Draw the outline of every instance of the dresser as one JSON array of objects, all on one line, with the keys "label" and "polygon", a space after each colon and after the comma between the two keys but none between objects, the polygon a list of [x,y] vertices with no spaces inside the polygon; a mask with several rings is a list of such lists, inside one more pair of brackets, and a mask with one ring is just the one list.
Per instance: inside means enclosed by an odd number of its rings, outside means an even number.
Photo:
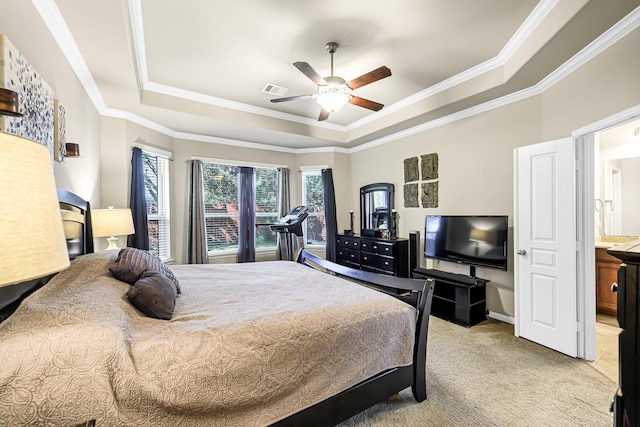
[{"label": "dresser", "polygon": [[409,277],[409,240],[404,238],[392,239],[385,239],[369,237],[363,237],[355,235],[351,236],[339,234],[336,237],[337,261],[339,264],[366,271],[402,277]]}]

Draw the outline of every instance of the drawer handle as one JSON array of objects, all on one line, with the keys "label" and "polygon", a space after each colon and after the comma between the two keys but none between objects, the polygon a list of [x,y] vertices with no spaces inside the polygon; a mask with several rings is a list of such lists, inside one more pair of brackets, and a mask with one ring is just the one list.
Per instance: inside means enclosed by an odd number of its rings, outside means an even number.
[{"label": "drawer handle", "polygon": [[388,267],[389,263],[390,262],[385,261],[385,265],[387,265]]},{"label": "drawer handle", "polygon": [[614,293],[618,291],[618,284],[617,282],[613,282],[611,286],[611,292],[613,292]]}]

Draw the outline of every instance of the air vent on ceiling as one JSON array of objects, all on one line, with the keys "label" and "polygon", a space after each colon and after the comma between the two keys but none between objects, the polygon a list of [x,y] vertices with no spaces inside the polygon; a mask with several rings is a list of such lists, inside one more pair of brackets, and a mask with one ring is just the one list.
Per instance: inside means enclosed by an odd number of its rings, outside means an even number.
[{"label": "air vent on ceiling", "polygon": [[267,83],[263,89],[263,92],[274,95],[279,96],[281,96],[285,94],[288,90],[288,88],[283,87],[273,84]]}]

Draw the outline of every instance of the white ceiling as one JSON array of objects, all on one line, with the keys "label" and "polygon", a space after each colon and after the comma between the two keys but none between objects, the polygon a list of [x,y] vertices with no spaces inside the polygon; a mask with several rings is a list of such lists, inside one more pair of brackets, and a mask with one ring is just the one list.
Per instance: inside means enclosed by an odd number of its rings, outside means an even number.
[{"label": "white ceiling", "polygon": [[[327,147],[350,148],[535,85],[636,7],[640,1],[566,0],[407,0],[398,3],[386,0],[263,1],[259,0],[216,1],[212,0],[56,0],[54,7],[43,0],[32,0],[54,33],[71,35],[61,44],[70,61],[89,72],[80,76],[102,113],[128,118],[174,136],[199,139],[220,138],[293,149]],[[323,47],[329,40],[341,44],[334,56],[334,74],[349,80],[384,65],[391,69],[392,76],[355,90],[354,94],[386,105],[378,113],[349,104],[324,122],[317,122],[320,107],[313,99],[271,104],[272,95],[261,92],[267,82],[288,88],[287,96],[316,93],[316,86],[291,64],[297,61],[307,62],[324,77],[330,75],[330,57]]]}]

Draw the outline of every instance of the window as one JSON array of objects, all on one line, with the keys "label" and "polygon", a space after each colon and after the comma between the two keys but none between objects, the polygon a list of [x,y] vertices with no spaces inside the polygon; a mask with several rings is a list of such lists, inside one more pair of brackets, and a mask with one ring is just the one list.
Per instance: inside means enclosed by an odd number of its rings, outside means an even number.
[{"label": "window", "polygon": [[169,159],[163,156],[157,155],[143,151],[143,161],[149,234],[149,252],[159,256],[163,261],[170,260],[170,231],[169,198]]},{"label": "window", "polygon": [[[238,181],[237,166],[223,164],[203,163],[203,179],[207,241],[208,252],[238,251]],[[278,176],[277,169],[256,167],[254,176],[256,224],[267,224],[277,222],[278,218],[277,210],[278,204]],[[276,233],[271,231],[268,227],[256,227],[255,245],[256,249],[276,247]]]},{"label": "window", "polygon": [[307,206],[309,215],[305,221],[306,225],[303,229],[305,237],[305,241],[307,245],[326,245],[326,228],[324,212],[324,206],[322,177],[320,171],[303,171],[302,175],[303,181],[303,204]]}]

